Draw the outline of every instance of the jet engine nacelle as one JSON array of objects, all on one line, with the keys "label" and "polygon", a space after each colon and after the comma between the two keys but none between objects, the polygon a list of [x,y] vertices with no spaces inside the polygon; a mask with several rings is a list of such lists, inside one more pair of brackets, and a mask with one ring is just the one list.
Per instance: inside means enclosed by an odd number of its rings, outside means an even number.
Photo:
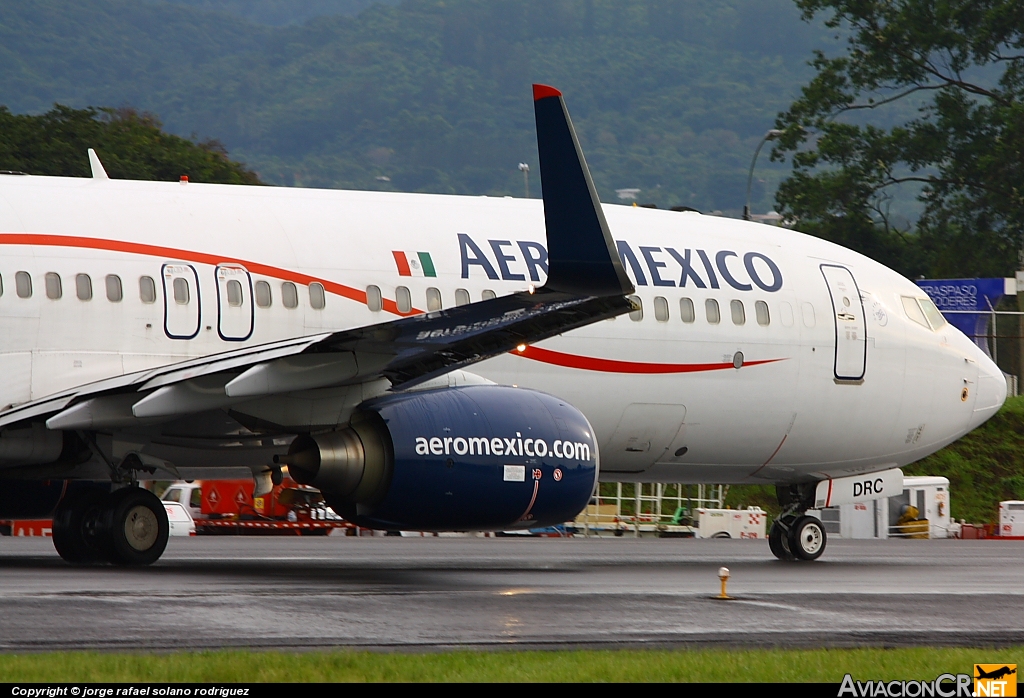
[{"label": "jet engine nacelle", "polygon": [[64,439],[62,431],[53,431],[46,429],[43,424],[33,424],[30,428],[3,431],[0,435],[0,467],[9,466],[19,466],[49,463],[59,459],[64,447]]},{"label": "jet engine nacelle", "polygon": [[329,504],[345,518],[361,526],[397,530],[498,530],[547,526],[571,520],[588,504],[597,479],[599,460],[594,432],[583,414],[569,403],[537,391],[500,386],[482,385],[395,394],[371,400],[359,406],[349,426],[339,431],[298,437],[280,462],[287,463],[293,480],[320,488]]}]

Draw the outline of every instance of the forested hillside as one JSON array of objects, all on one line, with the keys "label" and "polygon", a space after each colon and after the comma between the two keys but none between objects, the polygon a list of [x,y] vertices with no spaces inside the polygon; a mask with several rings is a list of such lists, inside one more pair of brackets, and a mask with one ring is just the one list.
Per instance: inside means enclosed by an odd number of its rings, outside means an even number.
[{"label": "forested hillside", "polygon": [[[813,48],[829,42],[822,28],[803,23],[789,0],[408,0],[397,6],[373,5],[356,16],[315,16],[302,24],[274,27],[267,24],[302,20],[310,7],[361,3],[295,2],[295,16],[232,17],[232,0],[6,0],[0,20],[0,102],[16,113],[42,113],[58,102],[75,107],[128,105],[157,114],[171,133],[217,139],[268,182],[291,185],[522,195],[521,160],[537,168],[529,85],[534,81],[554,83],[564,90],[604,201],[617,201],[615,189],[639,188],[639,201],[738,212],[743,203],[747,166],[758,141],[809,74],[806,64]],[[771,190],[787,169],[762,159],[757,172],[769,186],[755,186],[755,211],[771,209]],[[285,4],[262,0],[251,5],[269,10]]]},{"label": "forested hillside", "polygon": [[185,174],[192,182],[234,184],[260,184],[255,174],[229,159],[221,144],[215,141],[196,142],[163,132],[160,123],[151,115],[126,108],[98,110],[91,108],[78,110],[60,106],[42,115],[13,115],[4,107],[0,107],[0,169],[36,175],[88,177],[92,173],[87,154],[89,147],[96,150],[108,175],[120,179],[176,181]]},{"label": "forested hillside", "polygon": [[190,6],[210,11],[242,17],[256,23],[277,26],[301,24],[313,18],[325,16],[353,16],[375,3],[395,5],[401,0],[165,0],[170,3]]}]

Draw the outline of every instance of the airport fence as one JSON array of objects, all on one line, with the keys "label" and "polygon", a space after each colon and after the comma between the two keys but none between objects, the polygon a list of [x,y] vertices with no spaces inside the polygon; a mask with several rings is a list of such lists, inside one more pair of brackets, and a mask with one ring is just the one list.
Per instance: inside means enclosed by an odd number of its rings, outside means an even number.
[{"label": "airport fence", "polygon": [[644,533],[662,531],[669,527],[686,528],[696,526],[696,509],[701,508],[723,509],[729,485],[689,485],[677,483],[619,483],[600,483],[586,509],[575,520],[575,527],[586,536],[630,533],[638,537]]}]

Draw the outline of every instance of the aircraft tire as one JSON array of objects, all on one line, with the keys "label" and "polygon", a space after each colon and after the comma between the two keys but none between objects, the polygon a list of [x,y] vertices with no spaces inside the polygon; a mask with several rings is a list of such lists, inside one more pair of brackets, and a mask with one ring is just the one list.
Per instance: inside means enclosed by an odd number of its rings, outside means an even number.
[{"label": "aircraft tire", "polygon": [[790,551],[788,544],[788,532],[777,522],[773,522],[768,535],[769,548],[775,557],[783,561],[792,561],[796,558]]},{"label": "aircraft tire", "polygon": [[64,498],[58,505],[53,516],[52,531],[52,541],[57,552],[66,561],[73,564],[88,564],[102,561],[105,556],[96,539],[96,524],[104,509],[106,493],[96,489],[88,489],[76,492]]},{"label": "aircraft tire", "polygon": [[114,565],[141,566],[149,565],[159,559],[166,547],[169,536],[169,524],[165,508],[158,498],[149,491],[136,487],[129,487],[114,492],[108,500],[103,518],[103,539],[107,559]]},{"label": "aircraft tire", "polygon": [[793,524],[790,529],[788,538],[789,548],[792,553],[797,559],[809,561],[818,559],[824,552],[827,542],[827,536],[822,522],[815,517],[805,515],[798,518]]}]

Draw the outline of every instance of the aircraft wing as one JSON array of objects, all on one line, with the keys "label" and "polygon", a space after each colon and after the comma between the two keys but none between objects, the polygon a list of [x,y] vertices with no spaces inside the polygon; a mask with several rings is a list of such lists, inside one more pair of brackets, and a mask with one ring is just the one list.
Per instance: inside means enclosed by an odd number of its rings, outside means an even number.
[{"label": "aircraft wing", "polygon": [[550,86],[533,87],[549,253],[549,276],[543,288],[374,325],[257,345],[100,381],[17,406],[0,415],[0,427],[44,419],[49,429],[84,430],[145,424],[220,408],[262,397],[353,384],[386,377],[394,388],[409,387],[454,370],[597,321],[629,312],[633,306],[626,296],[634,291],[617,253],[561,94]]}]

